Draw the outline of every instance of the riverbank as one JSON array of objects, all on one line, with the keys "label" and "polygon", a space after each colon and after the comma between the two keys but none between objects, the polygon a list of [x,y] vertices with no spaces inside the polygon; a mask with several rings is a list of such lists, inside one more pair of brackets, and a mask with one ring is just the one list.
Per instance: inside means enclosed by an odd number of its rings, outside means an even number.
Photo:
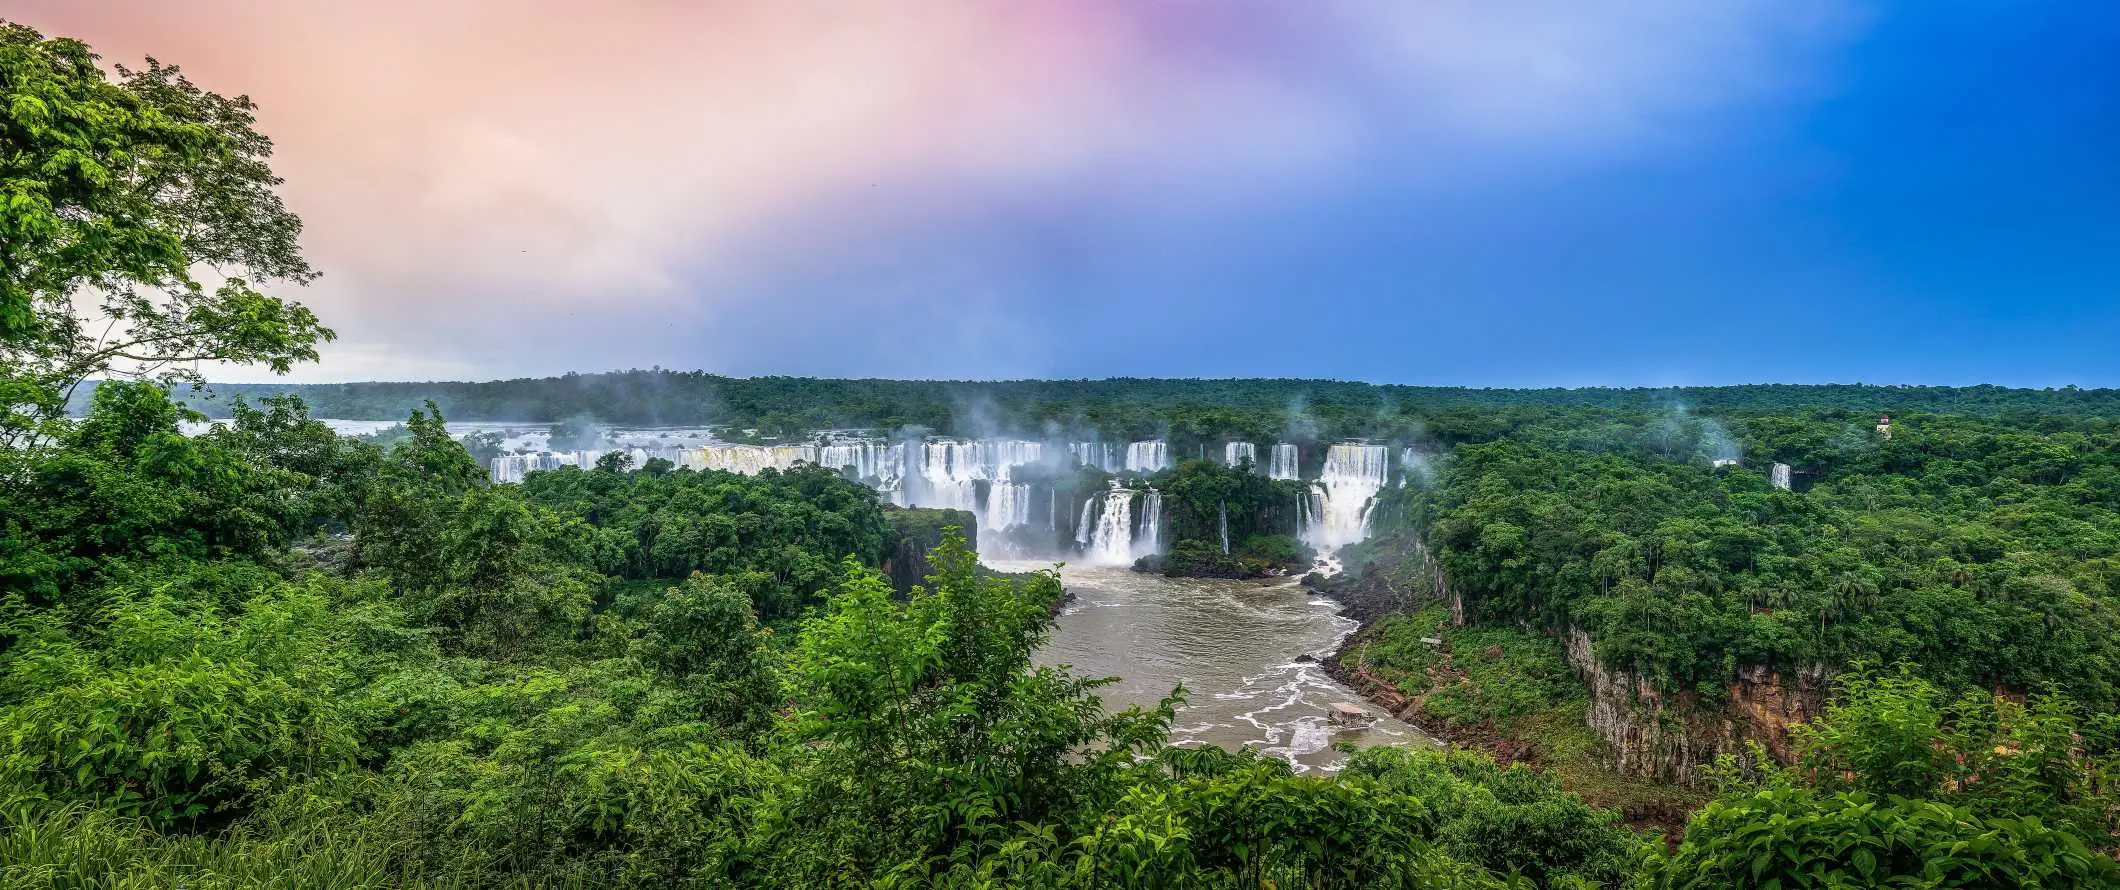
[{"label": "riverbank", "polygon": [[1706,788],[1651,781],[1618,773],[1611,750],[1588,725],[1589,692],[1568,662],[1562,644],[1545,636],[1512,628],[1455,626],[1447,609],[1431,597],[1418,606],[1397,587],[1374,577],[1333,579],[1314,588],[1361,624],[1320,666],[1330,677],[1367,698],[1372,704],[1429,735],[1456,746],[1483,751],[1502,764],[1519,763],[1556,777],[1564,788],[1595,806],[1615,810],[1630,827],[1662,829],[1675,840],[1689,815],[1710,797]]}]

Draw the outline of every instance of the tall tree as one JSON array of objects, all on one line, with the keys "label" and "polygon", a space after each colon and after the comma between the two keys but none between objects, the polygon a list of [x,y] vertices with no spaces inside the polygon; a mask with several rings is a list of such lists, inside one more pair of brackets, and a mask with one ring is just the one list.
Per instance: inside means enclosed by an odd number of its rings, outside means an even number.
[{"label": "tall tree", "polygon": [[255,130],[255,105],[246,97],[228,98],[200,88],[175,68],[149,58],[146,69],[105,71],[85,44],[70,38],[47,38],[27,26],[0,21],[0,230],[0,391],[10,407],[0,426],[0,444],[37,441],[47,436],[74,388],[89,378],[109,376],[198,381],[201,362],[260,364],[284,374],[295,362],[316,360],[316,345],[335,336],[309,309],[256,289],[270,282],[305,284],[316,276],[298,247],[301,223],[274,192],[281,181],[268,166],[272,142]]}]

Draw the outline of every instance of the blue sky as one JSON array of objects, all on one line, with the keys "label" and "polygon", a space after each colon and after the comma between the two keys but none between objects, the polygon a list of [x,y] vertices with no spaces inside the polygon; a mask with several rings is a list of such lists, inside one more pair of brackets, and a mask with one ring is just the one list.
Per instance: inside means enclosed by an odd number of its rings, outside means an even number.
[{"label": "blue sky", "polygon": [[[1002,312],[1018,312],[1050,347],[979,329],[1006,344],[999,355],[977,355],[970,372],[1015,373],[1007,349],[1036,355],[1021,371],[1058,375],[1333,376],[1383,381],[1483,385],[1646,385],[1772,381],[2120,386],[2120,9],[2087,4],[1924,3],[1881,9],[1843,45],[1815,56],[1806,88],[1670,117],[1665,130],[1595,147],[1587,159],[1509,148],[1492,161],[1454,156],[1446,182],[1378,160],[1340,182],[1236,213],[1110,198],[954,207],[910,228],[897,216],[853,225],[856,242],[874,236],[892,258],[795,286],[857,294],[904,264],[966,248],[994,257],[1026,290]],[[866,326],[819,323],[844,352],[816,360],[819,374],[867,374]],[[957,359],[920,354],[881,360],[887,374],[951,373]],[[761,316],[761,328],[800,323],[805,309]],[[889,207],[919,204],[917,183]]]},{"label": "blue sky", "polygon": [[[2120,6],[2104,3],[1808,0],[1541,0],[1267,3],[1250,0],[1030,0],[991,7],[925,0],[877,8],[738,1],[698,10],[645,2],[511,12],[484,0],[382,0],[365,16],[207,0],[182,15],[123,0],[26,0],[31,25],[81,36],[118,61],[153,51],[216,89],[257,95],[324,280],[303,295],[343,336],[301,379],[481,378],[657,365],[732,373],[910,377],[1293,376],[1468,385],[1656,385],[1763,381],[2120,386]],[[414,61],[384,77],[360,60],[388,51]]]}]

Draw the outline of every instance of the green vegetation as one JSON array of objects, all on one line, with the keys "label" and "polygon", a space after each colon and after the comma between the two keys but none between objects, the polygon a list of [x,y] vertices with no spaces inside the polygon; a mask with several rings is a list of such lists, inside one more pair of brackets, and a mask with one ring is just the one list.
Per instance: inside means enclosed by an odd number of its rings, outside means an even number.
[{"label": "green vegetation", "polygon": [[[223,97],[196,87],[178,69],[150,61],[145,71],[118,67],[111,78],[84,44],[0,20],[0,238],[0,393],[9,409],[0,418],[0,448],[38,443],[59,432],[55,422],[78,386],[93,376],[199,381],[198,362],[215,361],[262,365],[285,373],[294,363],[317,359],[316,343],[334,336],[308,309],[257,291],[268,282],[304,283],[315,276],[296,246],[301,224],[273,191],[280,181],[267,166],[272,143],[253,129],[254,109],[248,99]],[[211,286],[192,277],[197,267],[212,267],[220,283]]]},{"label": "green vegetation", "polygon": [[1445,462],[1433,488],[1404,490],[1378,509],[1379,524],[1407,526],[1423,535],[1437,563],[1475,621],[1526,622],[1546,632],[1586,631],[1605,664],[1714,699],[1746,664],[1786,671],[1864,660],[1917,663],[1927,677],[1952,688],[2058,689],[2105,711],[2120,705],[2120,614],[2106,604],[2120,591],[2120,442],[2114,420],[2047,416],[2021,421],[1921,415],[1899,417],[1891,439],[1827,412],[1755,416],[1732,421],[1731,432],[1757,465],[1787,461],[1813,479],[1802,493],[1774,490],[1762,472],[1711,468],[1705,460],[1669,460],[1649,441],[1584,440],[1584,430],[1539,426],[1512,432],[1509,439],[1460,447]]},{"label": "green vegetation", "polygon": [[[0,390],[10,398],[0,464],[0,886],[33,888],[236,887],[1688,888],[2117,886],[2113,613],[2117,441],[2107,393],[1888,390],[1962,415],[1911,415],[1891,442],[1876,441],[1840,401],[1874,397],[1872,389],[1696,391],[1754,456],[1796,463],[1812,481],[1804,493],[1770,491],[1756,473],[1708,466],[1721,432],[1625,393],[1444,391],[1426,407],[1378,413],[1377,390],[1352,384],[1117,381],[997,386],[1004,417],[1079,418],[1089,426],[1267,438],[1292,420],[1287,401],[1308,392],[1322,434],[1381,428],[1447,452],[1433,487],[1392,490],[1357,561],[1401,549],[1376,604],[1416,607],[1431,551],[1480,627],[1446,630],[1450,662],[1403,642],[1440,621],[1433,609],[1384,622],[1377,663],[1427,692],[1446,720],[1522,727],[1579,705],[1543,635],[1573,627],[1597,635],[1599,657],[1657,681],[1712,693],[1741,665],[1915,659],[1904,669],[1847,672],[1831,709],[1797,736],[1791,762],[1725,760],[1717,793],[1671,850],[1568,791],[1570,779],[1472,754],[1372,748],[1333,776],[1298,775],[1271,757],[1166,744],[1182,689],[1154,708],[1106,712],[1095,694],[1106,681],[1033,664],[1062,592],[1057,575],[988,576],[946,515],[886,511],[862,485],[820,468],[745,477],[608,461],[496,488],[432,402],[395,403],[404,428],[374,442],[334,437],[296,397],[228,404],[232,422],[194,437],[164,381],[103,381],[76,420],[56,411],[80,379],[201,356],[285,368],[329,335],[304,310],[233,284],[209,297],[184,276],[195,262],[296,281],[306,277],[246,102],[203,93],[163,66],[109,79],[80,44],[0,24],[0,169],[10,205],[0,248]],[[883,419],[928,418],[971,385],[771,380],[677,395],[786,431],[826,411]],[[1286,560],[1285,487],[1191,463],[1167,477],[1188,553],[1225,510],[1245,556]],[[114,329],[152,338],[145,352],[84,350],[74,306],[93,286]],[[893,586],[880,570],[941,532],[914,587]],[[619,376],[569,384],[540,398],[567,405]]]},{"label": "green vegetation", "polygon": [[1231,468],[1211,460],[1184,460],[1174,468],[1156,476],[1153,482],[1163,494],[1163,509],[1170,542],[1168,554],[1148,558],[1142,567],[1174,576],[1241,578],[1298,572],[1312,564],[1313,554],[1296,538],[1298,504],[1306,489],[1301,482],[1269,480],[1248,464]]},{"label": "green vegetation", "polygon": [[[1542,634],[1496,625],[1455,627],[1444,607],[1432,603],[1415,612],[1391,614],[1374,623],[1350,644],[1341,661],[1347,669],[1389,686],[1408,700],[1411,718],[1437,736],[1505,759],[1535,766],[1569,792],[1646,824],[1664,824],[1697,807],[1707,797],[1701,789],[1625,776],[1617,771],[1604,744],[1586,724],[1588,696],[1558,641]],[[1424,639],[1440,640],[1431,647]]]}]

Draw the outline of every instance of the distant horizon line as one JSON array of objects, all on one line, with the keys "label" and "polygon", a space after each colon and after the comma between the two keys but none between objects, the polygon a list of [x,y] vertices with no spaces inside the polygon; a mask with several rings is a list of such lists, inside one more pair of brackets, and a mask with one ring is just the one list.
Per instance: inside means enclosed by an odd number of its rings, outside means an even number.
[{"label": "distant horizon line", "polygon": [[572,371],[555,374],[481,379],[364,380],[317,382],[291,381],[205,381],[204,387],[289,387],[475,385],[556,381],[575,378],[655,374],[674,376],[698,376],[731,380],[790,380],[978,385],[1049,383],[1171,382],[1176,383],[1279,383],[1351,385],[1408,389],[1488,391],[1643,391],[1780,387],[1822,388],[1835,387],[1907,390],[1945,390],[1998,389],[2037,392],[2108,392],[2120,387],[2072,384],[2036,386],[1986,382],[1977,384],[1764,381],[1729,383],[1534,385],[1493,385],[1398,383],[1348,378],[1314,377],[1204,377],[1160,376],[945,378],[941,377],[851,377],[797,374],[729,374],[698,369],[686,370],[651,368],[595,371]]}]

